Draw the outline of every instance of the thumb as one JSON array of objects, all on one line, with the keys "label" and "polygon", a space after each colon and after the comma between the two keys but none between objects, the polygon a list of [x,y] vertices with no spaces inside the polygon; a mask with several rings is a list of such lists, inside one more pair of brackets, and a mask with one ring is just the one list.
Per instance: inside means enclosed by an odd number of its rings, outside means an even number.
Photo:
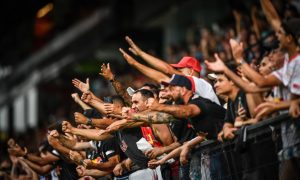
[{"label": "thumb", "polygon": [[217,61],[221,61],[221,60],[217,53],[215,53],[214,56],[216,60]]},{"label": "thumb", "polygon": [[107,64],[107,69],[111,70],[110,69],[110,63]]},{"label": "thumb", "polygon": [[89,78],[88,79],[87,77],[86,82],[89,86]]}]

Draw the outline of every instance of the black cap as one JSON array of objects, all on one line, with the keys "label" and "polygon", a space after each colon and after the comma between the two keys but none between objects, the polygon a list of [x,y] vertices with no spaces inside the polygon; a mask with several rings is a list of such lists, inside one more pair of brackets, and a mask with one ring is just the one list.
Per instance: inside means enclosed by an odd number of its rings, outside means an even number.
[{"label": "black cap", "polygon": [[190,80],[190,79],[187,78],[187,77],[180,75],[174,74],[171,79],[170,82],[166,82],[162,81],[161,84],[163,85],[170,86],[168,85],[176,86],[185,87],[189,90],[192,90],[192,84]]}]

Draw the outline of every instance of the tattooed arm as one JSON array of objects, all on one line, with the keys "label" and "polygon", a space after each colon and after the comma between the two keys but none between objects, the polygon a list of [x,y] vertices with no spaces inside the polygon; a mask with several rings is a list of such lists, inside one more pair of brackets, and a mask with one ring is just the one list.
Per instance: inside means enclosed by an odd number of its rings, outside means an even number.
[{"label": "tattooed arm", "polygon": [[179,120],[170,114],[163,112],[156,111],[152,111],[150,112],[135,113],[131,115],[131,119],[137,121],[141,121],[146,122],[152,124],[157,124],[168,123],[172,121]]},{"label": "tattooed arm", "polygon": [[201,113],[201,109],[197,106],[193,104],[181,105],[167,105],[156,103],[152,103],[152,105],[148,108],[154,111],[157,111],[166,113],[170,114],[176,118],[182,118],[184,119],[197,116],[198,115]]}]

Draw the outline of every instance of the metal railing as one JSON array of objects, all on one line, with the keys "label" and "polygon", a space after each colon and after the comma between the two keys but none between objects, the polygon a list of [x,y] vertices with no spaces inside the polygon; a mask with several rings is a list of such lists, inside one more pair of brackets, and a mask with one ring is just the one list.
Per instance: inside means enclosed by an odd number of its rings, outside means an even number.
[{"label": "metal railing", "polygon": [[270,179],[275,180],[279,178],[279,162],[277,156],[278,151],[281,149],[281,141],[280,126],[283,121],[291,120],[288,114],[283,114],[278,116],[264,120],[256,124],[239,129],[236,133],[235,139],[223,142],[223,143],[211,140],[206,141],[197,146],[194,154],[198,154],[202,173],[202,178],[207,179],[228,179],[232,180],[247,179],[262,179],[266,180]]}]

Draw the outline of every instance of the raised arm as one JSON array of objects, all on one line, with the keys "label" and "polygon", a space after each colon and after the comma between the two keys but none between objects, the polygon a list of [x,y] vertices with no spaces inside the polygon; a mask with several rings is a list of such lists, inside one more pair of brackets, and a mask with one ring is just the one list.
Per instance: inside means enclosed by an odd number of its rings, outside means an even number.
[{"label": "raised arm", "polygon": [[62,144],[63,145],[68,148],[72,150],[80,151],[85,150],[95,150],[95,148],[88,142],[77,142],[76,140],[72,140],[63,135],[60,135],[58,139],[59,139],[59,140]]},{"label": "raised arm", "polygon": [[97,169],[103,171],[107,171],[112,172],[112,171],[116,165],[120,162],[120,158],[119,155],[115,155],[111,157],[110,157],[107,162],[99,163],[92,163],[91,160],[87,159],[89,160],[84,160],[84,164],[86,165],[86,168],[91,169]]},{"label": "raised arm", "polygon": [[248,65],[243,58],[243,44],[241,43],[239,43],[233,39],[230,39],[230,44],[232,49],[232,53],[235,60],[238,64],[240,64],[246,77],[252,81],[259,87],[270,87],[280,85],[281,83],[274,75],[270,74],[266,76],[263,76],[261,75]]},{"label": "raised arm", "polygon": [[65,132],[71,133],[77,135],[79,135],[92,140],[97,140],[99,141],[111,138],[114,137],[111,134],[105,133],[101,135],[99,135],[101,131],[102,130],[92,129],[79,129],[72,126],[69,122],[65,121],[62,124],[62,130]]},{"label": "raised arm", "polygon": [[245,81],[229,69],[219,57],[216,53],[215,56],[216,62],[211,62],[205,61],[206,64],[208,69],[209,69],[216,72],[222,72],[230,79],[240,88],[246,92],[249,93],[254,93],[267,91],[270,89],[266,88],[260,88],[253,84],[245,82]]},{"label": "raised arm", "polygon": [[40,165],[43,165],[50,164],[60,159],[56,156],[48,152],[47,152],[45,156],[41,157],[31,153],[28,153],[21,149],[21,147],[17,146],[9,149],[8,150],[9,153],[18,157],[23,157],[31,161]]},{"label": "raised arm", "polygon": [[154,111],[149,111],[147,112],[135,113],[131,114],[131,119],[135,120],[136,121],[141,121],[146,122],[150,124],[156,124],[167,123],[178,120],[178,119],[175,118],[170,114],[164,112]]},{"label": "raised arm", "polygon": [[163,112],[170,114],[176,118],[183,119],[184,119],[196,116],[200,114],[201,113],[201,109],[197,106],[193,104],[183,105],[168,105],[160,104],[156,102],[153,102],[151,106],[148,108],[154,111],[158,111]]},{"label": "raised arm", "polygon": [[78,124],[82,124],[91,125],[95,127],[97,127],[101,129],[105,129],[106,128],[111,124],[116,121],[110,118],[104,118],[100,119],[94,118],[88,118],[86,117],[82,114],[78,112],[75,112],[74,115],[75,122]]},{"label": "raised arm", "polygon": [[122,97],[127,105],[131,105],[131,95],[130,97],[126,90],[120,82],[116,79],[114,74],[112,72],[110,68],[110,64],[108,63],[107,65],[103,64],[102,64],[100,73],[98,73],[106,79],[106,80],[110,81],[116,92],[116,93]]},{"label": "raised arm", "polygon": [[275,7],[273,5],[270,0],[260,0],[261,5],[264,12],[268,21],[272,27],[275,32],[279,31],[279,30],[281,27],[281,20],[277,12],[276,11]]},{"label": "raised arm", "polygon": [[101,171],[97,169],[87,169],[83,166],[78,166],[76,169],[77,172],[79,176],[86,176],[99,177],[103,177],[111,173],[112,172],[105,171]]},{"label": "raised arm", "polygon": [[81,100],[78,94],[79,93],[75,93],[71,94],[71,96],[74,100],[83,110],[92,109],[92,108]]},{"label": "raised arm", "polygon": [[134,43],[130,37],[126,36],[125,38],[128,43],[130,46],[129,50],[134,54],[137,56],[139,56],[144,59],[147,63],[157,70],[164,73],[169,75],[176,74],[180,74],[180,72],[178,71],[170,65],[163,60],[162,60],[147,53],[143,51]]},{"label": "raised arm", "polygon": [[42,165],[37,164],[26,159],[23,159],[24,162],[34,171],[40,175],[44,175],[49,173],[53,168],[53,165],[50,164]]},{"label": "raised arm", "polygon": [[129,64],[137,69],[146,76],[158,83],[161,83],[161,81],[165,81],[168,82],[170,78],[165,74],[154,69],[148,67],[138,62],[132,57],[125,52],[121,47],[119,50],[122,54],[125,59]]},{"label": "raised arm", "polygon": [[58,137],[59,136],[57,132],[54,132],[57,130],[52,130],[54,131],[51,131],[50,135],[47,136],[49,144],[61,154],[68,158],[69,158],[69,155],[70,149],[64,146],[59,142]]}]

